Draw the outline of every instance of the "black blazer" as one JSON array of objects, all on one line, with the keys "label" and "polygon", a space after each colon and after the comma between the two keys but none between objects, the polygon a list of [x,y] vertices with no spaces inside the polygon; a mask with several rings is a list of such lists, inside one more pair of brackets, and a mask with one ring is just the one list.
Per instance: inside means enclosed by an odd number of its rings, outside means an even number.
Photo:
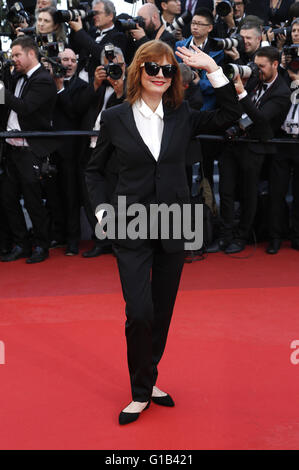
[{"label": "black blazer", "polygon": [[[80,126],[81,130],[92,130],[97,119],[98,115],[102,109],[104,102],[105,92],[108,86],[105,81],[98,89],[95,97],[89,105],[82,117]],[[80,167],[85,169],[89,159],[89,153],[87,152],[90,142],[90,137],[86,137],[82,136],[78,147]],[[125,99],[125,95],[117,99],[115,92],[114,91],[109,98],[106,104],[107,109],[113,106],[121,104]]]},{"label": "black blazer", "polygon": [[262,143],[252,143],[248,144],[249,148],[254,152],[263,154],[274,153],[276,152],[276,146],[269,144],[265,145],[262,142],[275,137],[286,117],[291,104],[290,97],[290,89],[282,78],[278,74],[278,76],[274,83],[269,87],[260,100],[258,108],[253,102],[252,97],[256,91],[254,90],[242,100],[240,102],[243,112],[247,113],[254,123],[250,128],[248,132],[248,137],[255,139],[260,139]]},{"label": "black blazer", "polygon": [[[82,119],[97,99],[97,94],[94,88],[93,84],[89,84],[76,76],[73,76],[69,81],[65,81],[65,89],[61,92],[57,94],[57,99],[54,111],[53,124],[54,129],[59,131],[68,130],[81,130],[81,121]],[[78,144],[80,145],[81,137],[69,136],[71,137],[64,137],[59,139],[60,145],[57,150],[60,155],[65,158],[73,158],[78,152]]]},{"label": "black blazer", "polygon": [[[117,196],[126,196],[128,205],[137,202],[147,205],[151,203],[165,203],[169,205],[173,203],[189,203],[189,191],[185,169],[186,157],[190,139],[200,133],[213,133],[217,130],[223,130],[231,123],[240,116],[238,103],[234,87],[230,84],[215,90],[220,106],[219,110],[202,112],[191,109],[186,101],[176,110],[164,105],[164,127],[159,158],[155,159],[139,134],[134,119],[132,108],[127,102],[104,111],[102,115],[101,129],[97,144],[86,170],[86,180],[91,201],[94,209],[101,203],[110,202],[105,191],[105,168],[112,154],[116,152],[118,175],[118,180],[112,202],[115,206],[117,211]],[[166,252],[172,252],[184,250],[183,240],[170,239],[161,241]],[[119,244],[135,248],[142,244],[143,240],[127,240],[118,240]]]},{"label": "black blazer", "polygon": [[[11,90],[5,90],[6,124],[9,116],[10,110],[14,110],[17,114],[21,130],[26,131],[49,131],[53,130],[51,126],[57,93],[56,85],[48,71],[42,66],[34,72],[25,85],[20,98],[15,97],[14,92],[19,76],[13,76]],[[48,154],[55,149],[57,143],[55,138],[28,138],[28,143],[34,152],[39,156],[43,156]]]}]

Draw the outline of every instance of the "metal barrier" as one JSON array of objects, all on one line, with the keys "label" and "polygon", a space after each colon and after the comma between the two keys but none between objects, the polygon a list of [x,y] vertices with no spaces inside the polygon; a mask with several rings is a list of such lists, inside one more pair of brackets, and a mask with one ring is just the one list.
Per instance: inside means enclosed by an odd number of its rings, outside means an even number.
[{"label": "metal barrier", "polygon": [[[0,132],[0,139],[13,138],[24,138],[47,137],[55,137],[78,136],[97,136],[99,133],[99,131],[53,131],[49,132],[31,131],[8,131]],[[265,141],[261,141],[258,139],[252,139],[244,137],[237,137],[233,139],[229,139],[222,135],[209,135],[201,134],[195,137],[201,140],[206,140],[224,142],[256,143],[271,144],[299,144],[299,136],[295,137],[284,138],[275,138]]]}]

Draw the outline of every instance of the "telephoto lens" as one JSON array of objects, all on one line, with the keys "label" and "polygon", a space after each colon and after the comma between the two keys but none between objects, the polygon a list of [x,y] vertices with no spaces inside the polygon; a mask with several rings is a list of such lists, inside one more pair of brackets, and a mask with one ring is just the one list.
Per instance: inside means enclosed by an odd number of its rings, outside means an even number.
[{"label": "telephoto lens", "polygon": [[182,30],[186,24],[190,23],[192,16],[191,12],[188,10],[187,10],[179,17],[174,19],[172,23],[166,27],[166,30],[169,32],[174,34],[177,30]]},{"label": "telephoto lens", "polygon": [[239,52],[244,52],[245,48],[245,45],[244,40],[242,36],[238,34],[234,35],[236,36],[232,36],[229,38],[210,38],[213,50],[230,50],[234,47],[238,49]]},{"label": "telephoto lens", "polygon": [[230,63],[223,66],[223,71],[226,76],[229,80],[233,80],[239,76],[244,79],[247,79],[253,75],[253,74],[257,76],[259,75],[259,69],[257,65],[252,62],[247,65],[241,65]]}]

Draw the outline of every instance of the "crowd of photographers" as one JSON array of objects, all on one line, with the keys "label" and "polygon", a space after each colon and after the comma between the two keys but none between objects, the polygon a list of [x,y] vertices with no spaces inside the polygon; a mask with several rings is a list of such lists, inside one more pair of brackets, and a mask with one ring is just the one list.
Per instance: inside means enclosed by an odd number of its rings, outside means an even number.
[{"label": "crowd of photographers", "polygon": [[[196,140],[190,144],[190,161],[185,163],[191,192],[194,196],[194,178],[205,176],[213,192],[215,177],[215,160],[219,164],[219,213],[212,235],[205,237],[205,251],[212,253],[221,250],[230,255],[243,250],[254,234],[257,240],[268,240],[267,253],[276,255],[284,239],[291,239],[291,248],[299,250],[299,2],[288,0],[213,0],[172,0],[143,2],[134,18],[124,13],[117,16],[113,2],[108,0],[80,3],[76,0],[68,0],[68,10],[56,9],[56,0],[38,0],[30,9],[19,2],[9,4],[1,35],[11,37],[11,56],[0,50],[0,79],[5,85],[4,102],[1,106],[0,131],[95,131],[93,135],[67,135],[56,137],[19,137],[15,134],[1,140],[0,189],[0,240],[1,260],[7,262],[25,258],[28,264],[44,261],[49,255],[49,249],[64,246],[66,255],[78,255],[81,241],[80,214],[83,205],[92,234],[97,223],[88,198],[84,175],[86,165],[96,144],[102,110],[123,102],[126,94],[126,70],[139,46],[152,39],[162,40],[174,49],[182,45],[194,51],[194,45],[212,56],[236,87],[243,116],[236,124],[225,132],[225,141]],[[217,108],[214,90],[204,72],[197,73],[181,62],[184,92],[191,107],[201,110],[211,110]],[[81,254],[87,258],[112,252],[109,240],[99,240],[94,236],[92,249]],[[113,192],[117,174],[107,168],[108,191]],[[20,200],[21,196],[33,228],[28,230]],[[292,196],[291,210],[285,199],[291,190]],[[288,140],[284,143],[268,143],[272,138]]]}]

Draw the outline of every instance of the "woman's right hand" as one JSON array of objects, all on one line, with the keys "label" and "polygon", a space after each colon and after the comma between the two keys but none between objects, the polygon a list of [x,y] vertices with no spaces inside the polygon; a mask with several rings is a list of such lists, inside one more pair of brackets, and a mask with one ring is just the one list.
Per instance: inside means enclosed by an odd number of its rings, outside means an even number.
[{"label": "woman's right hand", "polygon": [[181,58],[183,62],[193,68],[202,69],[207,71],[207,73],[211,73],[219,69],[218,65],[216,63],[212,57],[205,53],[195,46],[191,46],[194,50],[194,52],[191,51],[185,47],[178,47],[178,50],[175,52],[177,56]]}]

